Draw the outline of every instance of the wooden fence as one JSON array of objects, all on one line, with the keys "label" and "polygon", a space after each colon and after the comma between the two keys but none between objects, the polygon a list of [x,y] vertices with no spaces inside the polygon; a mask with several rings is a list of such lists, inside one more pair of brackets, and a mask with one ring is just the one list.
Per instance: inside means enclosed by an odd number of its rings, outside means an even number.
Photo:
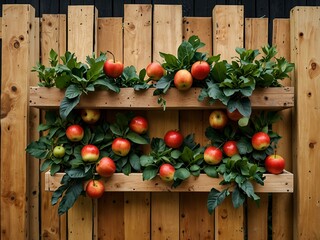
[{"label": "wooden fence", "polygon": [[[1,239],[142,239],[235,239],[264,240],[270,236],[274,239],[320,239],[320,230],[318,226],[320,219],[320,192],[317,188],[317,174],[320,170],[318,161],[320,141],[317,124],[319,119],[320,49],[319,45],[320,33],[320,9],[316,7],[297,7],[292,10],[290,19],[274,19],[272,41],[278,48],[278,56],[283,56],[297,64],[292,80],[287,79],[283,84],[295,86],[295,108],[281,111],[284,120],[275,127],[282,137],[278,152],[287,159],[286,169],[295,173],[295,193],[261,193],[260,207],[249,201],[242,207],[234,209],[230,201],[225,202],[210,216],[206,208],[207,193],[177,192],[109,192],[96,202],[82,197],[66,215],[58,216],[56,207],[52,207],[50,203],[52,193],[45,191],[44,174],[39,174],[39,161],[26,156],[25,148],[30,141],[38,138],[37,126],[41,118],[39,110],[29,107],[29,86],[37,86],[37,76],[30,71],[38,60],[47,65],[50,48],[62,55],[67,50],[74,52],[82,62],[91,52],[112,51],[126,66],[133,65],[138,69],[145,68],[151,60],[160,61],[159,51],[176,54],[176,50],[181,41],[197,34],[206,45],[201,51],[206,51],[210,54],[221,54],[222,58],[229,60],[234,56],[236,47],[259,48],[268,42],[268,20],[264,18],[254,19],[243,19],[244,6],[215,6],[210,17],[182,17],[182,7],[178,5],[124,5],[124,18],[98,18],[97,10],[92,6],[69,6],[67,15],[44,15],[40,18],[35,18],[34,9],[29,5],[3,5],[2,26],[1,141]],[[167,128],[178,128],[184,133],[195,132],[196,142],[205,143],[204,131],[210,110],[150,110],[139,111],[152,122],[150,136],[160,137]],[[112,114],[117,110],[107,110]]]}]

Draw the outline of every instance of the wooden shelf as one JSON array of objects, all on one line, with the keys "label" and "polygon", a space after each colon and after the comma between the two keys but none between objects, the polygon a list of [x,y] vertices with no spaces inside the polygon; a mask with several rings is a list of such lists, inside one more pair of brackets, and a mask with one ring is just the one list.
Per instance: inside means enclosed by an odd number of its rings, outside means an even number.
[{"label": "wooden shelf", "polygon": [[[214,187],[219,190],[223,190],[226,186],[218,185],[223,178],[213,178],[209,177],[205,174],[202,174],[198,177],[191,176],[176,188],[171,188],[171,183],[167,183],[163,181],[157,176],[155,179],[143,181],[142,174],[140,173],[132,173],[128,176],[121,173],[117,173],[109,178],[104,178],[105,186],[107,192],[209,192],[213,186]],[[283,173],[278,175],[270,174],[265,174],[266,178],[264,182],[264,186],[254,183],[255,192],[266,193],[293,193],[293,174],[286,171]],[[45,172],[45,191],[55,191],[60,186],[60,182],[64,174],[65,173],[58,173],[53,176],[51,176],[49,172]]]},{"label": "wooden shelf", "polygon": [[[100,91],[92,92],[87,95],[83,95],[80,102],[77,107],[80,108],[122,109],[146,109],[150,110],[155,109],[163,109],[157,102],[157,97],[153,95],[153,89],[141,91],[136,91],[132,88],[121,88],[120,94],[109,91]],[[256,89],[251,97],[251,104],[253,109],[270,109],[279,110],[292,107],[294,106],[294,87],[278,87],[274,88]],[[166,100],[166,109],[203,109],[226,108],[222,103],[217,101],[214,105],[210,105],[207,101],[201,102],[197,100],[199,94],[201,90],[200,88],[193,88],[186,92],[182,92],[174,88],[171,88],[164,97]],[[56,88],[34,87],[30,87],[30,106],[42,109],[53,109],[60,106],[60,102],[64,96],[64,91]]]}]

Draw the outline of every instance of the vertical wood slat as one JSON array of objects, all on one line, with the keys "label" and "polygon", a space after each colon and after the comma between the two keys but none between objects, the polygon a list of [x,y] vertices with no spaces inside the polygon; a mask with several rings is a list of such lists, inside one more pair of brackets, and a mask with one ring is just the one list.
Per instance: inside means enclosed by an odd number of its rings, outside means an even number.
[{"label": "vertical wood slat", "polygon": [[[102,52],[106,53],[107,51],[111,51],[114,55],[116,60],[123,62],[123,26],[122,28],[123,23],[122,22],[123,18],[118,17],[114,17],[112,18],[98,18],[97,41],[97,52],[99,55],[101,51]],[[107,54],[108,58],[112,58],[113,57]]]},{"label": "vertical wood slat", "polygon": [[210,17],[184,17],[183,20],[183,39],[187,41],[192,35],[195,35],[199,37],[202,42],[206,44],[203,48],[199,49],[200,52],[202,52],[206,53],[211,56],[212,54],[212,18]]},{"label": "vertical wood slat", "polygon": [[[128,66],[132,65],[136,67],[137,71],[146,67],[151,60],[152,40],[151,30],[152,24],[152,10],[151,5],[147,4],[143,5],[128,5],[124,4],[124,44],[123,48],[124,56],[124,65]],[[150,239],[150,193],[137,193],[134,192],[130,193],[124,193],[124,239],[128,240],[143,239]]]},{"label": "vertical wood slat", "polygon": [[[279,240],[288,240],[293,239],[293,232],[292,228],[293,224],[293,194],[279,193],[274,193],[272,196],[272,239]],[[292,125],[292,109],[287,109],[280,112],[282,118],[281,122],[274,124],[273,128],[282,138],[277,147],[277,153],[280,155],[285,157],[286,161],[286,170],[292,172],[292,131],[291,133]],[[285,57],[286,59],[290,59],[290,19],[274,19],[273,24],[273,45],[277,46],[278,53],[276,57]],[[288,78],[281,81],[281,84],[285,86],[291,86],[291,79]]]},{"label": "vertical wood slat", "polygon": [[[267,240],[268,236],[268,194],[259,194],[260,198],[260,202],[259,206],[253,201],[251,199],[247,201],[247,229],[248,239],[251,240],[257,239],[262,240]],[[246,49],[258,49],[261,53],[261,47],[268,45],[268,18],[251,18],[249,19],[245,19],[245,43]]]},{"label": "vertical wood slat", "polygon": [[28,143],[28,121],[29,113],[28,100],[29,82],[31,78],[30,70],[32,62],[35,58],[30,51],[34,48],[35,41],[34,37],[35,31],[31,30],[35,21],[35,9],[30,5],[12,5],[8,4],[3,6],[3,17],[2,56],[1,113],[1,223],[1,239],[28,239],[28,227],[29,222],[27,190],[27,156],[25,149]]},{"label": "vertical wood slat", "polygon": [[[182,5],[154,5],[153,33],[153,61],[163,62],[163,60],[158,53],[162,52],[169,53],[176,55],[178,46],[181,44],[182,38]],[[175,16],[171,18],[170,16]]]},{"label": "vertical wood slat", "polygon": [[[67,42],[68,51],[74,52],[77,57],[78,61],[85,62],[86,56],[90,55],[95,52],[96,34],[95,32],[97,24],[97,14],[96,9],[92,6],[69,6],[68,9],[68,44]],[[97,208],[92,204],[96,204],[96,201],[86,197],[79,197],[75,204],[68,212],[68,236],[70,240],[75,239],[92,239],[96,234],[93,227],[97,225],[95,216],[92,211]]]},{"label": "vertical wood slat", "polygon": [[[182,40],[182,6],[178,5],[154,5],[153,26],[153,53],[152,51],[153,61],[163,62],[160,59],[159,52],[163,52],[176,54],[176,51]],[[152,211],[151,218],[151,239],[179,239],[179,193],[152,193],[151,196]],[[159,137],[163,138],[166,132],[170,130],[179,128],[179,113],[176,109],[172,111],[164,111],[148,112],[147,115],[150,122],[153,126],[150,130],[150,136]]]},{"label": "vertical wood slat", "polygon": [[[98,240],[119,239],[125,239],[124,230],[124,193],[116,192],[108,192],[103,195],[98,201]],[[98,28],[97,49],[97,53],[104,52],[107,50],[111,51],[115,56],[115,58],[122,61],[123,59],[123,41],[122,18],[98,18]],[[108,121],[112,122],[116,119],[112,119],[116,114],[116,110],[106,111],[106,117]]]},{"label": "vertical wood slat", "polygon": [[152,32],[152,8],[151,4],[142,4],[136,5],[124,4],[124,44],[123,48],[124,56],[124,65],[129,66],[133,65],[137,69],[138,73],[141,69],[146,67],[151,60],[151,48],[147,47],[151,44]]},{"label": "vertical wood slat", "polygon": [[[45,66],[49,66],[49,55],[52,48],[59,56],[65,55],[66,47],[66,15],[53,15],[45,14],[42,16],[41,33],[41,63],[45,65]],[[66,232],[67,230],[66,218],[66,214],[59,217],[58,212],[58,205],[54,206],[51,205],[51,201],[52,193],[45,191],[45,184],[44,174],[41,174],[41,236],[45,239],[58,239],[62,240],[67,238]]]},{"label": "vertical wood slat", "polygon": [[290,20],[291,50],[291,61],[295,62],[294,79],[295,95],[296,99],[294,113],[294,120],[293,137],[295,144],[293,147],[294,151],[293,153],[295,168],[295,197],[294,234],[295,239],[320,239],[319,223],[320,221],[320,210],[319,206],[320,198],[320,191],[317,190],[318,174],[320,170],[319,159],[320,154],[319,145],[320,140],[319,135],[319,127],[318,123],[320,116],[319,108],[320,98],[320,50],[319,46],[320,32],[320,7],[296,7],[291,11]]},{"label": "vertical wood slat", "polygon": [[235,48],[238,47],[243,47],[244,45],[243,41],[244,27],[244,9],[242,5],[237,6],[229,5],[216,5],[213,9],[212,13],[213,25],[213,51],[214,55],[221,54],[221,59],[225,60],[230,61],[232,57],[236,55]]},{"label": "vertical wood slat", "polygon": [[[243,23],[243,6],[224,6],[216,5],[214,8],[212,13],[213,17],[213,55],[221,54],[221,58],[230,61],[233,56],[235,56],[235,51],[232,51],[237,47],[243,47],[243,34],[244,30]],[[244,239],[244,215],[242,206],[237,209],[234,208],[230,196],[215,210],[215,231],[216,239],[235,239],[239,240]]]},{"label": "vertical wood slat", "polygon": [[[28,172],[27,176],[29,180],[28,188],[29,208],[29,239],[35,240],[40,238],[40,223],[39,214],[40,210],[39,201],[40,191],[39,184],[40,180],[39,167],[39,160],[31,157],[28,157]],[[40,51],[40,37],[39,32],[40,20],[39,18],[35,18],[30,31],[30,35],[34,37],[32,42],[30,51],[31,55],[31,59],[30,64],[34,66],[39,61]],[[40,121],[40,113],[39,109],[29,108],[29,127],[30,141],[36,141],[39,135],[38,130],[38,125]],[[31,78],[29,84],[33,86],[37,85],[38,81],[37,75],[35,72],[31,74]]]}]

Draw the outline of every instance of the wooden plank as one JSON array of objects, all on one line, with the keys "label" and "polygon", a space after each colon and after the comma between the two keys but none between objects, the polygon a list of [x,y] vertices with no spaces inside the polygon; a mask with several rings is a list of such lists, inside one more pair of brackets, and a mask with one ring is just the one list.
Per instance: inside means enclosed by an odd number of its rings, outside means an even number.
[{"label": "wooden plank", "polygon": [[[95,52],[96,35],[97,17],[97,12],[94,6],[69,6],[68,9],[68,50],[75,53],[79,61],[84,62],[87,56]],[[72,208],[68,212],[68,240],[83,238],[81,239],[92,239],[94,235],[98,235],[94,231],[94,227],[98,223],[94,222],[95,219],[92,211],[97,208],[93,206],[96,202],[91,200],[90,198],[80,197]]]},{"label": "wooden plank", "polygon": [[[98,18],[97,49],[97,53],[111,51],[114,55],[116,60],[123,62],[123,24],[122,22],[123,18],[118,17],[115,17],[111,18]],[[113,56],[107,55],[109,59]]]},{"label": "wooden plank", "polygon": [[[143,181],[141,173],[132,173],[128,176],[121,173],[116,173],[110,178],[104,180],[107,193],[108,192],[209,192],[213,186],[218,190],[222,190],[226,187],[232,187],[226,185],[222,186],[218,184],[222,181],[222,178],[213,178],[209,177],[205,174],[201,174],[198,178],[192,176],[186,180],[177,188],[172,188],[170,183],[165,183],[158,177],[148,181]],[[264,186],[256,183],[253,183],[256,192],[265,193],[280,193],[282,192],[293,193],[293,174],[286,171],[283,173],[278,175],[270,174],[263,174],[266,178],[264,182]],[[64,173],[58,173],[54,176],[51,176],[49,172],[46,175],[46,191],[53,191],[59,187],[61,179]],[[231,192],[232,188],[230,188]]]},{"label": "wooden plank", "polygon": [[[49,55],[52,48],[58,55],[61,56],[65,53],[66,49],[66,15],[59,15],[45,14],[42,16],[41,31],[41,63],[45,65],[45,66],[49,66]],[[45,178],[43,173],[41,177],[41,234],[45,239],[67,239],[66,233],[67,229],[66,220],[66,215],[60,216],[59,218],[58,211],[58,205],[52,206],[51,201],[52,194],[45,191]],[[44,116],[43,119],[44,122]]]},{"label": "wooden plank", "polygon": [[[150,4],[142,5],[126,5],[125,3],[124,8],[124,65],[128,66],[132,65],[136,67],[137,71],[147,66],[151,60],[152,38],[152,8]],[[149,192],[141,193],[129,193],[124,194],[125,203],[124,208],[124,239],[128,240],[143,239],[150,239],[150,227],[151,221],[150,217],[151,211],[150,194]],[[130,102],[128,98],[127,102]],[[137,222],[136,219],[140,219]]]},{"label": "wooden plank", "polygon": [[159,5],[155,4],[154,7],[153,30],[153,61],[157,61],[161,63],[163,62],[163,59],[160,57],[159,52],[170,53],[177,56],[177,47],[181,44],[182,40],[182,5]]},{"label": "wooden plank", "polygon": [[[104,194],[98,201],[98,240],[119,239],[125,239],[124,232],[124,192],[116,192],[112,193]],[[123,41],[122,18],[103,18],[98,20],[98,36],[97,40],[98,50],[97,48],[98,53],[108,50],[114,53],[115,57],[119,60],[123,61]],[[106,120],[110,122],[114,122],[115,120],[116,110],[108,110],[105,114]]]},{"label": "wooden plank", "polygon": [[[293,239],[293,233],[292,229],[293,223],[293,194],[285,194],[279,193],[272,195],[272,238],[275,239],[287,239],[285,240]],[[287,109],[280,112],[282,118],[281,122],[274,124],[273,128],[282,138],[277,147],[277,153],[286,158],[286,169],[292,171],[292,109]],[[285,57],[286,59],[290,59],[290,19],[273,19],[273,45],[277,46],[278,53],[276,57]],[[291,79],[289,78],[280,81],[285,86],[291,86]]]},{"label": "wooden plank", "polygon": [[2,39],[2,17],[0,17],[0,27],[1,25],[0,32],[0,39]]},{"label": "wooden plank", "polygon": [[151,48],[147,47],[151,45],[152,31],[152,9],[151,4],[124,4],[124,44],[123,48],[124,54],[124,65],[129,66],[133,65],[137,69],[138,73],[141,69],[146,67],[149,62],[151,62]]},{"label": "wooden plank", "polygon": [[[29,204],[29,239],[35,240],[40,238],[40,225],[39,212],[40,208],[39,203],[40,189],[39,187],[40,183],[39,164],[39,160],[31,157],[28,157],[28,175],[29,182],[28,186]],[[40,37],[39,33],[40,23],[40,18],[35,18],[30,30],[30,34],[34,38],[30,41],[31,47],[30,51],[31,55],[31,59],[30,64],[35,65],[39,62],[40,50]],[[29,129],[30,141],[36,141],[39,136],[38,127],[40,120],[40,113],[38,109],[30,108],[29,111]],[[37,75],[34,71],[31,76],[29,84],[32,85],[36,85],[38,81]]]},{"label": "wooden plank", "polygon": [[[243,47],[243,35],[244,31],[243,20],[244,22],[243,13],[243,6],[234,6],[230,5],[226,6],[220,5],[216,5],[213,9],[212,13],[213,23],[213,55],[221,54],[221,58],[230,61],[235,54],[233,50],[237,47]],[[235,239],[239,240],[244,239],[244,219],[243,206],[236,209],[232,206],[231,198],[227,198],[215,211],[215,236],[219,239]]]},{"label": "wooden plank", "polygon": [[[268,194],[259,194],[260,198],[260,202],[259,206],[253,201],[247,201],[247,229],[248,239],[253,239],[268,240]],[[261,53],[261,47],[268,44],[268,18],[251,18],[245,20],[245,45],[247,49],[259,49]]]},{"label": "wooden plank", "polygon": [[199,49],[199,51],[207,53],[211,56],[212,54],[212,18],[210,17],[184,17],[183,20],[183,38],[184,40],[188,40],[192,35],[197,35],[200,39],[202,42],[206,44],[203,48]]},{"label": "wooden plank", "polygon": [[232,57],[236,56],[235,48],[244,46],[243,40],[244,30],[243,24],[244,24],[243,10],[243,6],[221,5],[216,5],[213,9],[212,13],[213,25],[213,55],[221,54],[221,59],[226,59],[224,60],[230,61]]},{"label": "wooden plank", "polygon": [[97,19],[96,10],[94,6],[83,6],[68,6],[68,51],[76,53],[78,61],[85,62],[86,56],[91,55],[96,49],[95,42],[96,44],[95,35],[95,28],[97,25]]},{"label": "wooden plank", "polygon": [[[123,108],[138,109],[148,108],[150,110],[158,110],[163,108],[157,102],[158,98],[153,95],[153,88],[146,91],[136,91],[132,88],[122,88],[120,93],[116,93],[108,91],[98,91],[81,96],[81,100],[77,107],[82,108],[87,108],[89,107],[107,109]],[[294,105],[294,87],[286,87],[284,88],[274,88],[256,89],[250,97],[252,109],[273,109],[278,110],[293,107]],[[200,88],[193,88],[186,92],[182,92],[174,88],[168,90],[165,96],[166,102],[166,109],[203,109],[226,108],[223,104],[218,101],[211,106],[207,101],[199,102],[197,98],[201,90]],[[60,102],[64,96],[64,91],[54,88],[48,88],[32,87],[30,90],[30,106],[45,109],[50,109],[60,107]]]},{"label": "wooden plank", "polygon": [[268,18],[246,18],[245,21],[245,48],[248,49],[257,49],[261,52],[262,52],[261,47],[267,46],[268,42]]},{"label": "wooden plank", "polygon": [[320,24],[319,20],[320,11],[320,7],[296,7],[291,11],[290,22],[291,48],[291,61],[295,62],[294,81],[294,85],[296,88],[296,107],[294,113],[294,150],[293,154],[296,167],[295,177],[296,181],[295,196],[294,235],[298,239],[320,239],[320,234],[318,222],[320,222],[320,210],[319,206],[320,196],[320,192],[315,189],[318,183],[318,174],[320,170],[319,160],[320,152],[318,145],[320,138],[318,133],[320,129],[318,123],[320,116],[319,108],[320,98],[320,83],[319,79],[320,75],[320,50],[319,46],[320,30]]},{"label": "wooden plank", "polygon": [[1,111],[1,209],[1,239],[28,239],[28,230],[29,224],[27,182],[28,184],[27,163],[27,156],[25,149],[28,143],[28,119],[29,115],[28,100],[28,96],[29,82],[31,78],[31,65],[34,58],[31,52],[32,46],[35,42],[34,37],[35,31],[30,31],[35,21],[35,11],[33,7],[27,4],[19,5],[8,4],[3,6],[2,25],[3,25],[2,48],[2,58]]}]

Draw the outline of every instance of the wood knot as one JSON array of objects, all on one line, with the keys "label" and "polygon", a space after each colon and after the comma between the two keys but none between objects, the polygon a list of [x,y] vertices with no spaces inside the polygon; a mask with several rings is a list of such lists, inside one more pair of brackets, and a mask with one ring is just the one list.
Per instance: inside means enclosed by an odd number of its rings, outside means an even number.
[{"label": "wood knot", "polygon": [[316,69],[317,65],[316,63],[312,62],[311,65],[311,69],[314,70]]},{"label": "wood knot", "polygon": [[309,144],[309,148],[313,149],[315,146],[316,142],[310,142]]},{"label": "wood knot", "polygon": [[221,216],[222,219],[226,219],[228,216],[228,214],[227,209],[223,209],[220,216]]},{"label": "wood knot", "polygon": [[18,40],[15,40],[13,44],[14,48],[18,49],[20,46],[20,44]]}]

